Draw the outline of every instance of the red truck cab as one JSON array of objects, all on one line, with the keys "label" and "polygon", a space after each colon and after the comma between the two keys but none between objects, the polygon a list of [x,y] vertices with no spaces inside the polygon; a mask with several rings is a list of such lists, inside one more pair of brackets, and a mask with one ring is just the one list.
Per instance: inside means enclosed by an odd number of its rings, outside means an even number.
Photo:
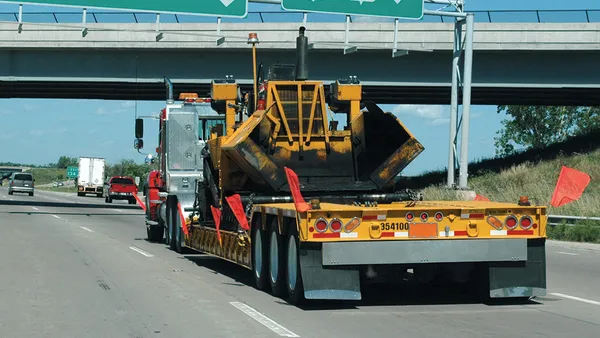
[{"label": "red truck cab", "polygon": [[114,176],[109,179],[107,186],[104,190],[105,200],[106,203],[112,203],[112,200],[128,200],[129,204],[137,204],[136,196],[138,192],[137,185],[132,177],[124,176]]}]

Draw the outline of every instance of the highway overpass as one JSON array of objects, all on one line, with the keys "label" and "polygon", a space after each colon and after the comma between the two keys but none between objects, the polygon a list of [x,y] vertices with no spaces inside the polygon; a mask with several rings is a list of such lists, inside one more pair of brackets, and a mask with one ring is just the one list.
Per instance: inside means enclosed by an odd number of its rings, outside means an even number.
[{"label": "highway overpass", "polygon": [[[154,24],[126,24],[108,23],[88,24],[87,36],[82,37],[81,24],[25,24],[19,34],[17,23],[2,23],[0,29],[0,96],[7,98],[67,98],[163,100],[165,95],[162,77],[167,76],[173,80],[176,91],[198,91],[207,94],[211,79],[232,75],[242,83],[248,85],[252,76],[250,49],[246,42],[248,32],[257,32],[260,39],[259,58],[266,66],[276,62],[295,63],[294,47],[299,23],[222,23],[218,35],[215,23],[161,23],[159,33]],[[475,23],[472,104],[569,104],[596,105],[600,100],[600,68],[596,66],[600,56],[600,23]],[[345,23],[307,23],[308,35],[314,47],[310,52],[310,78],[328,82],[355,74],[365,85],[365,98],[384,103],[450,104],[450,96],[452,41],[452,23],[403,23],[399,25],[398,49],[408,50],[408,55],[392,58],[394,23],[359,22],[350,24],[349,45],[359,47],[357,52],[344,56]],[[217,47],[216,39],[225,36],[225,42]],[[162,40],[156,41],[157,33],[162,34]]]}]

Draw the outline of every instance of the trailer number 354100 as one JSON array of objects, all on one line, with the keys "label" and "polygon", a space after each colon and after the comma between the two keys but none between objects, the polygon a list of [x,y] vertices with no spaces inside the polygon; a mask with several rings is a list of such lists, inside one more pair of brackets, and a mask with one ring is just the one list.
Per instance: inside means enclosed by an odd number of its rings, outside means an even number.
[{"label": "trailer number 354100", "polygon": [[410,223],[403,223],[399,222],[401,223],[381,223],[380,225],[382,230],[409,230]]}]

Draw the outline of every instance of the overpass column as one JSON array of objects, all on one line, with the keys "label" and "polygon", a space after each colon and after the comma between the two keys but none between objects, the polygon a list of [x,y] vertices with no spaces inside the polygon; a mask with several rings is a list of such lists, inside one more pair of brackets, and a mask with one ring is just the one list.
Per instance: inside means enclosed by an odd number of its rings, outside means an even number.
[{"label": "overpass column", "polygon": [[474,13],[467,13],[466,22],[465,52],[463,82],[463,105],[461,138],[460,159],[459,188],[463,189],[467,189],[468,167],[469,126],[470,118],[471,96],[472,67],[473,49]]},{"label": "overpass column", "polygon": [[458,94],[460,67],[459,62],[462,49],[461,47],[462,39],[462,22],[458,19],[455,21],[454,32],[453,60],[452,63],[452,78],[451,101],[451,109],[449,126],[449,146],[448,161],[447,186],[451,188],[455,185],[455,173],[457,149],[457,136],[458,126],[457,122],[458,118]]}]

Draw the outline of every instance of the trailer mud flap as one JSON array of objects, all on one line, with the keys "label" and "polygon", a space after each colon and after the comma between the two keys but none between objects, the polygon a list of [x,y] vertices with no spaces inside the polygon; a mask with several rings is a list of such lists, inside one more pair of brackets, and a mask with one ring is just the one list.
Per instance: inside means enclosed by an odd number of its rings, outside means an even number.
[{"label": "trailer mud flap", "polygon": [[523,262],[497,263],[490,263],[489,268],[489,298],[515,298],[541,296],[546,296],[546,268],[545,239],[533,239],[528,241],[527,246],[527,261]]},{"label": "trailer mud flap", "polygon": [[360,278],[358,269],[339,269],[341,268],[327,269],[322,266],[322,250],[319,248],[301,248],[299,254],[305,299],[312,299],[349,300],[361,300],[360,283]]}]

